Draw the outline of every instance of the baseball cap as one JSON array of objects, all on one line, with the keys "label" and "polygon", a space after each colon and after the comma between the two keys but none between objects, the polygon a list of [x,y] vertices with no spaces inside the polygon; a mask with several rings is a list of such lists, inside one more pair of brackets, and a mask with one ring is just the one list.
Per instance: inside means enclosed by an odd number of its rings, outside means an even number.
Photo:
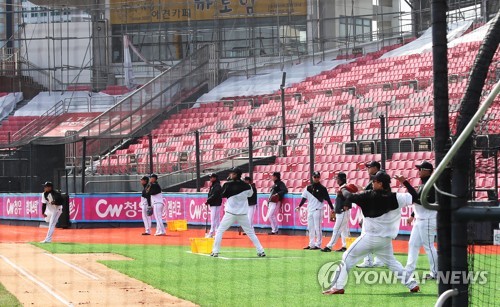
[{"label": "baseball cap", "polygon": [[236,167],[233,168],[229,170],[231,171],[228,172],[233,173],[234,173],[238,176],[241,177],[242,173],[242,170]]},{"label": "baseball cap", "polygon": [[312,175],[312,177],[320,177],[320,172],[318,171],[314,171]]},{"label": "baseball cap", "polygon": [[152,174],[151,173],[150,178],[153,178],[158,179],[158,176],[156,174]]},{"label": "baseball cap", "polygon": [[423,160],[425,161],[423,161],[419,164],[418,164],[414,166],[420,170],[431,170],[432,172],[433,168],[433,166],[430,162]]},{"label": "baseball cap", "polygon": [[387,185],[390,185],[391,178],[390,177],[387,173],[383,171],[378,171],[373,178],[374,181],[377,181]]},{"label": "baseball cap", "polygon": [[53,183],[49,181],[48,181],[44,183],[43,186],[44,187],[53,187]]},{"label": "baseball cap", "polygon": [[149,179],[149,177],[148,176],[144,176],[140,179],[143,180],[148,181]]},{"label": "baseball cap", "polygon": [[209,178],[218,178],[218,175],[215,173],[211,173],[209,176]]},{"label": "baseball cap", "polygon": [[252,181],[252,178],[250,176],[246,176],[245,178],[244,176],[244,180],[248,181]]},{"label": "baseball cap", "polygon": [[346,181],[347,177],[345,173],[343,172],[338,172],[336,176],[334,177],[337,179],[338,179]]},{"label": "baseball cap", "polygon": [[367,167],[375,167],[379,169],[381,168],[381,164],[379,162],[375,161],[372,161],[368,162],[364,165]]}]

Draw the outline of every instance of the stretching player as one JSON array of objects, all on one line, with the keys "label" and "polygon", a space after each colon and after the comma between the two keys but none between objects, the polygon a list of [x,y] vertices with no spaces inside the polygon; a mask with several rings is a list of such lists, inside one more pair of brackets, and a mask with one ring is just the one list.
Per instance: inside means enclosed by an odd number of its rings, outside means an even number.
[{"label": "stretching player", "polygon": [[[422,182],[417,192],[409,183],[404,176],[395,176],[395,178],[405,186],[413,198],[414,208],[414,212],[408,220],[409,225],[414,221],[409,242],[409,249],[407,263],[405,269],[411,274],[415,270],[420,248],[422,244],[427,255],[430,267],[430,273],[425,276],[426,279],[435,279],[437,276],[437,252],[434,245],[434,241],[436,234],[436,219],[437,211],[429,210],[421,206],[420,197],[423,187],[430,177],[433,171],[433,166],[429,161],[424,161],[415,167],[419,169],[419,176]],[[431,203],[435,202],[435,191],[432,187],[427,200]]]},{"label": "stretching player", "polygon": [[250,226],[248,218],[248,197],[253,196],[253,191],[252,187],[241,180],[242,171],[238,168],[232,168],[230,174],[230,180],[223,185],[222,190],[222,197],[228,198],[225,207],[225,212],[220,225],[216,233],[211,255],[213,257],[218,257],[222,239],[222,237],[225,231],[230,228],[233,223],[238,222],[245,232],[256,248],[258,257],[266,257],[263,247],[255,234],[254,229]]},{"label": "stretching player", "polygon": [[[378,171],[380,171],[381,167],[380,163],[376,161],[372,161],[365,164],[370,180],[366,187],[363,189],[367,191],[373,189],[373,184],[372,182],[373,178]],[[358,268],[362,268],[381,267],[385,265],[375,257],[370,253],[368,253],[365,258],[363,262],[357,265]],[[364,229],[361,222],[360,221],[360,225],[362,228],[361,233],[363,233]]]},{"label": "stretching player", "polygon": [[221,187],[219,179],[217,174],[214,173],[210,175],[211,186],[208,193],[208,197],[206,203],[209,205],[210,209],[211,223],[211,227],[209,233],[205,236],[208,238],[212,238],[215,234],[220,223],[220,211],[222,203],[221,191]]},{"label": "stretching player", "polygon": [[[254,213],[256,212],[257,208],[257,190],[256,186],[251,177],[248,176],[244,178],[244,182],[248,184],[252,187],[253,192],[252,196],[248,198],[248,206],[249,204],[248,214],[250,226],[253,228],[253,223]],[[246,235],[245,232],[244,235]]]},{"label": "stretching player", "polygon": [[[322,252],[331,252],[333,247],[337,241],[340,235],[342,243],[342,247],[336,251],[338,252],[342,252],[346,251],[346,239],[349,235],[349,219],[350,215],[349,210],[344,211],[344,204],[349,191],[342,188],[347,185],[347,181],[346,174],[342,172],[339,172],[336,177],[337,183],[340,187],[337,193],[337,196],[335,200],[335,224],[333,230],[331,239],[325,248],[321,249]],[[353,191],[354,193],[357,189]]]},{"label": "stretching player", "polygon": [[162,191],[160,186],[157,182],[158,177],[155,173],[150,176],[150,181],[146,189],[146,194],[150,197],[153,208],[154,215],[156,222],[156,231],[155,236],[165,236],[166,234],[165,227],[162,220],[163,204],[163,200]]},{"label": "stretching player", "polygon": [[45,221],[49,223],[48,231],[45,239],[39,243],[50,243],[52,240],[52,236],[59,218],[62,213],[62,209],[63,201],[61,194],[53,189],[53,185],[52,182],[45,182],[43,186],[45,191],[42,194],[42,213],[45,217]]},{"label": "stretching player", "polygon": [[146,190],[149,182],[149,177],[145,176],[143,176],[140,181],[143,188],[141,195],[141,199],[140,204],[142,211],[142,217],[145,229],[145,232],[141,234],[144,235],[150,235],[150,233],[152,222],[150,212],[152,211],[151,200],[151,199]]},{"label": "stretching player", "polygon": [[392,193],[390,187],[390,178],[388,174],[380,171],[373,177],[373,189],[356,194],[347,195],[346,206],[351,207],[352,203],[356,203],[362,210],[365,218],[363,226],[365,230],[351,245],[343,255],[342,259],[343,263],[337,269],[331,288],[323,293],[328,295],[333,294],[344,294],[344,289],[346,285],[348,273],[358,260],[369,252],[373,253],[394,272],[396,277],[412,292],[417,292],[420,290],[417,283],[408,272],[406,272],[401,263],[395,259],[393,251],[392,241],[398,234],[401,217],[401,207],[412,205],[412,196],[408,193]]},{"label": "stretching player", "polygon": [[327,190],[320,182],[320,173],[317,171],[313,173],[313,184],[307,186],[302,193],[302,199],[299,205],[296,209],[296,212],[307,200],[308,220],[309,244],[304,249],[308,250],[317,250],[321,249],[322,237],[323,202],[326,201],[333,212],[333,206]]},{"label": "stretching player", "polygon": [[281,175],[280,172],[274,172],[272,175],[272,179],[274,183],[273,187],[271,188],[269,201],[268,202],[268,207],[267,220],[269,220],[271,225],[271,232],[267,233],[270,235],[274,235],[278,234],[279,226],[277,218],[277,215],[279,211],[281,203],[284,197],[284,195],[288,193],[287,187],[281,179]]}]

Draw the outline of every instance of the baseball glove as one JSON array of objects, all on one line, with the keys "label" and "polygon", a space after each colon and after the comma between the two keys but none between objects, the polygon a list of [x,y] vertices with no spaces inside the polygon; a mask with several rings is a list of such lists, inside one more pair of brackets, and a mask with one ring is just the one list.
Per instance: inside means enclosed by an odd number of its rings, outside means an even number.
[{"label": "baseball glove", "polygon": [[336,221],[336,213],[333,211],[330,212],[330,216],[329,218],[331,222]]},{"label": "baseball glove", "polygon": [[152,216],[153,214],[153,208],[152,206],[148,206],[147,209],[147,216]]},{"label": "baseball glove", "polygon": [[269,203],[270,202],[276,203],[279,202],[279,195],[277,194],[272,194],[269,199]]},{"label": "baseball glove", "polygon": [[352,184],[348,184],[346,187],[347,191],[351,192],[349,193],[354,193],[358,192],[358,189],[356,185]]}]

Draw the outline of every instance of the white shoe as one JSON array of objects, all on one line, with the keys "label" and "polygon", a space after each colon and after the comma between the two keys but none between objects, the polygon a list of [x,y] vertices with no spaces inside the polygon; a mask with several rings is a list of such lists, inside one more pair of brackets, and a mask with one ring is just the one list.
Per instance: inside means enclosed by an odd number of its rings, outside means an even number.
[{"label": "white shoe", "polygon": [[359,268],[371,268],[375,266],[371,263],[367,262],[362,262],[364,263],[357,264],[356,267]]},{"label": "white shoe", "polygon": [[372,267],[378,268],[379,267],[384,267],[385,265],[384,263],[380,261],[377,261],[373,263]]},{"label": "white shoe", "polygon": [[42,244],[48,243],[52,242],[50,241],[43,240],[43,241],[38,242]]},{"label": "white shoe", "polygon": [[166,234],[164,233],[159,233],[155,234],[155,236],[166,236]]},{"label": "white shoe", "polygon": [[214,237],[213,234],[207,234],[206,233],[205,238],[213,238]]}]

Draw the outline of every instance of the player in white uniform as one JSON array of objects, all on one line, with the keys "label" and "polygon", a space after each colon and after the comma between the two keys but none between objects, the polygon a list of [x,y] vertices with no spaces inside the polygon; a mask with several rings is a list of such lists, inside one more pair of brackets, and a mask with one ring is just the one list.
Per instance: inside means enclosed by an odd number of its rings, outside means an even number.
[{"label": "player in white uniform", "polygon": [[[251,177],[248,176],[244,178],[244,182],[248,184],[252,187],[253,193],[254,194],[250,197],[248,199],[249,204],[248,215],[250,225],[253,229],[253,223],[254,215],[257,210],[258,207],[257,202],[257,190],[256,186]],[[244,235],[246,235],[245,232]]]},{"label": "player in white uniform", "polygon": [[342,252],[346,251],[346,239],[349,235],[349,228],[350,210],[344,210],[344,203],[348,193],[342,186],[347,185],[347,178],[345,173],[339,172],[336,177],[337,183],[340,187],[337,193],[337,196],[335,200],[335,206],[334,210],[335,216],[335,223],[333,228],[332,237],[328,244],[320,251],[325,252],[331,252],[333,247],[336,243],[340,236],[342,243],[342,247],[335,251]]},{"label": "player in white uniform", "polygon": [[[370,180],[366,187],[365,186],[364,190],[372,190],[373,188],[372,179],[375,174],[381,169],[381,165],[379,162],[375,161],[371,161],[367,163],[365,163]],[[370,253],[368,253],[365,257],[362,263],[358,264],[357,267],[362,268],[383,267],[385,265],[376,257],[375,257]],[[363,233],[364,229],[361,224],[363,224],[360,222],[361,229],[361,233]]]},{"label": "player in white uniform", "polygon": [[44,191],[41,198],[42,208],[42,213],[45,217],[45,221],[49,223],[49,226],[47,234],[44,240],[39,243],[51,243],[54,230],[59,218],[62,213],[62,209],[63,201],[61,194],[58,192],[53,190],[53,186],[52,182],[45,182],[43,186],[44,187]]},{"label": "player in white uniform", "polygon": [[160,185],[157,182],[157,178],[158,178],[156,174],[152,174],[150,177],[150,181],[147,187],[146,186],[147,193],[150,197],[153,208],[154,215],[156,222],[156,231],[155,236],[166,236],[165,226],[162,219],[163,207],[164,206],[162,193]]},{"label": "player in white uniform", "polygon": [[210,179],[211,185],[208,194],[206,204],[209,205],[210,211],[211,225],[209,233],[204,237],[209,238],[213,238],[219,226],[220,222],[220,214],[222,203],[221,191],[221,187],[220,182],[216,173],[210,174]]},{"label": "player in white uniform", "polygon": [[308,216],[308,221],[309,243],[304,249],[309,250],[317,250],[321,249],[322,237],[322,222],[324,210],[323,207],[323,202],[326,201],[333,212],[333,206],[327,190],[320,182],[320,173],[317,171],[313,173],[313,183],[307,186],[302,193],[302,199],[299,205],[295,210],[298,211],[307,200],[308,204],[307,206]]},{"label": "player in white uniform", "polygon": [[[436,227],[436,221],[437,211],[425,209],[420,202],[420,197],[423,187],[430,177],[433,171],[433,166],[429,161],[425,161],[415,166],[419,171],[419,176],[422,182],[417,191],[411,186],[404,176],[395,176],[396,179],[402,183],[413,197],[414,207],[414,212],[408,220],[408,224],[414,221],[410,237],[407,263],[405,268],[408,272],[413,273],[415,269],[418,258],[420,247],[423,246],[428,258],[430,269],[430,273],[425,276],[426,279],[435,279],[437,276],[437,261],[438,257],[434,242],[437,230]],[[433,187],[428,196],[428,202],[435,203],[435,191]]]},{"label": "player in white uniform", "polygon": [[363,227],[366,229],[351,245],[343,255],[342,259],[343,263],[339,266],[334,274],[335,277],[329,290],[324,291],[323,294],[344,294],[344,289],[346,285],[348,273],[356,263],[360,259],[369,252],[373,253],[395,273],[395,277],[399,279],[411,292],[417,292],[420,290],[417,283],[408,272],[406,272],[401,263],[394,257],[392,241],[398,234],[401,217],[401,208],[412,204],[412,196],[408,193],[392,193],[390,189],[390,176],[384,172],[380,171],[374,176],[373,183],[373,190],[364,191],[356,194],[352,194],[347,197],[346,204],[349,208],[352,203],[356,203],[362,210],[365,218]]},{"label": "player in white uniform", "polygon": [[284,195],[288,193],[288,189],[284,183],[281,179],[281,172],[274,172],[272,175],[273,185],[270,192],[270,197],[268,201],[268,207],[267,220],[269,220],[271,225],[271,232],[267,233],[270,235],[278,235],[279,226],[277,216],[281,206]]},{"label": "player in white uniform", "polygon": [[152,224],[151,215],[148,214],[148,211],[151,211],[151,200],[149,195],[148,195],[146,190],[149,182],[149,177],[145,176],[143,176],[140,181],[143,188],[141,195],[140,205],[141,207],[142,217],[145,229],[145,232],[141,234],[144,235],[150,235],[151,227]]},{"label": "player in white uniform", "polygon": [[256,248],[258,257],[264,257],[266,256],[263,248],[252,227],[250,227],[248,216],[248,197],[252,197],[253,193],[252,187],[241,180],[242,171],[238,168],[232,168],[230,174],[230,180],[223,185],[222,190],[222,197],[228,198],[225,207],[225,213],[216,233],[211,255],[213,257],[218,257],[223,235],[226,230],[230,228],[233,223],[238,222],[248,237],[252,242]]}]

